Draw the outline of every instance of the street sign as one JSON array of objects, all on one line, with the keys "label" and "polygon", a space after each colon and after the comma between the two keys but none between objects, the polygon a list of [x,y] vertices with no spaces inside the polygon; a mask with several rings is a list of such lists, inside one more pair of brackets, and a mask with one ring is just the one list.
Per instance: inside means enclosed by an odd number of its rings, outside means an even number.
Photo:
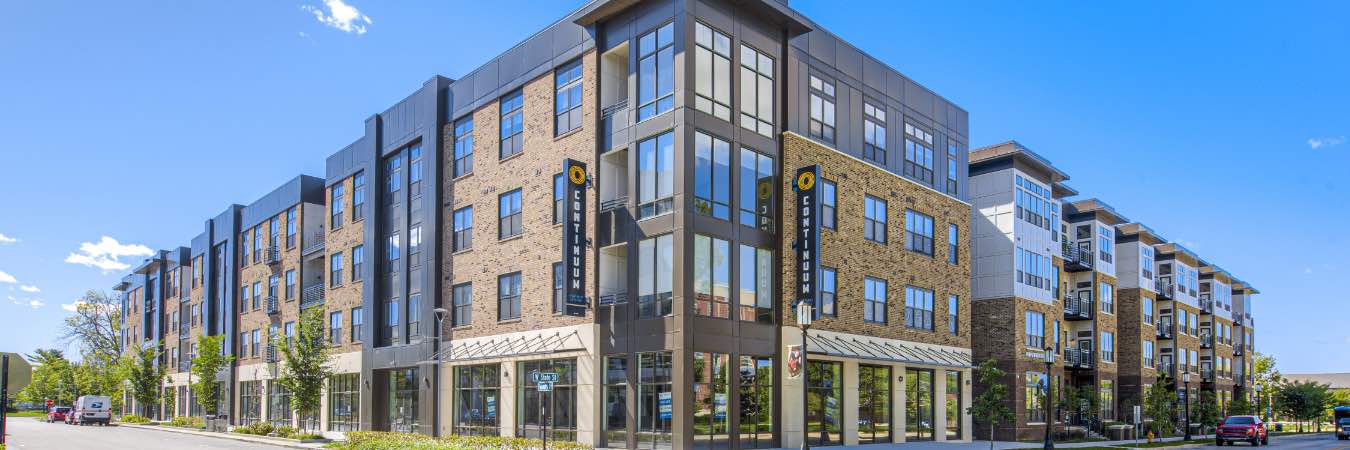
[{"label": "street sign", "polygon": [[546,381],[542,381],[537,383],[537,390],[540,392],[551,392],[553,389],[553,383]]},{"label": "street sign", "polygon": [[7,376],[7,389],[11,395],[16,394],[23,389],[28,386],[31,381],[31,373],[32,369],[28,362],[20,355],[16,353],[6,352],[0,352],[0,355],[8,355],[8,367],[4,368]]},{"label": "street sign", "polygon": [[538,372],[536,371],[531,373],[532,380],[536,383],[555,383],[559,380],[559,376],[557,373],[547,372]]}]

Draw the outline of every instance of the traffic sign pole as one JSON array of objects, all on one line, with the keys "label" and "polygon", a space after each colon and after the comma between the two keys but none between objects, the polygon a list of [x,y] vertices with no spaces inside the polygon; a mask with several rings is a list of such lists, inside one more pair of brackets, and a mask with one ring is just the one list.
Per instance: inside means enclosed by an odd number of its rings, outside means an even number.
[{"label": "traffic sign pole", "polygon": [[8,404],[9,365],[10,355],[6,354],[0,358],[0,444],[6,444],[7,418],[6,412]]}]

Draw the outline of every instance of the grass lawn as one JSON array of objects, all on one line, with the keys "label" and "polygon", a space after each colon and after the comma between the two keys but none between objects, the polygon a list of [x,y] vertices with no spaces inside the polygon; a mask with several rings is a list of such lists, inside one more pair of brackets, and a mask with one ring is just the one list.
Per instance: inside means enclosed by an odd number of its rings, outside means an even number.
[{"label": "grass lawn", "polygon": [[25,410],[27,411],[22,411],[11,413],[6,414],[7,417],[46,417],[46,411],[36,410]]}]

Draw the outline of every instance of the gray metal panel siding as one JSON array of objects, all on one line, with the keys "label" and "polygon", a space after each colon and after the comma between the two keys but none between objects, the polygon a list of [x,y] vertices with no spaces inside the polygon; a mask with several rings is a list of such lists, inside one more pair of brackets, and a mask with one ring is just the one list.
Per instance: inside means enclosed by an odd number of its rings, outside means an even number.
[{"label": "gray metal panel siding", "polygon": [[241,220],[242,229],[251,228],[269,219],[278,215],[293,206],[309,199],[310,202],[314,202],[317,188],[318,199],[322,200],[322,192],[323,180],[312,176],[300,175],[285,183],[243,209]]}]

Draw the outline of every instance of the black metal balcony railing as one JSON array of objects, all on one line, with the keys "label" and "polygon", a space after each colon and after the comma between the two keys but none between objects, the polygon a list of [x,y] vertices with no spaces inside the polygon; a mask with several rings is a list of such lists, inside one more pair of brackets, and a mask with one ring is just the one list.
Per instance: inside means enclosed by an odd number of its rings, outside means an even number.
[{"label": "black metal balcony railing", "polygon": [[267,314],[272,315],[279,314],[280,310],[279,303],[277,297],[273,295],[270,295],[265,298]]},{"label": "black metal balcony railing", "polygon": [[301,292],[301,304],[302,308],[323,303],[325,299],[325,287],[322,283],[306,287],[304,287]]},{"label": "black metal balcony railing", "polygon": [[1064,360],[1065,368],[1070,370],[1079,369],[1089,369],[1093,368],[1093,357],[1094,353],[1090,347],[1084,348],[1066,348],[1064,351]]},{"label": "black metal balcony railing", "polygon": [[1202,381],[1211,382],[1214,380],[1215,374],[1214,370],[1210,368],[1206,367],[1202,367],[1200,370],[1200,376]]},{"label": "black metal balcony railing", "polygon": [[278,351],[277,347],[273,344],[267,344],[265,352],[265,361],[270,363],[278,361]]},{"label": "black metal balcony railing", "polygon": [[1174,331],[1173,328],[1172,323],[1168,322],[1161,322],[1157,328],[1157,332],[1156,335],[1158,339],[1172,339]]},{"label": "black metal balcony railing", "polygon": [[1175,285],[1173,284],[1171,276],[1159,276],[1155,283],[1155,289],[1160,300],[1170,300],[1175,298]]},{"label": "black metal balcony railing", "polygon": [[1214,347],[1214,341],[1213,336],[1202,335],[1200,338],[1200,347],[1203,349],[1209,349]]},{"label": "black metal balcony railing", "polygon": [[281,250],[276,246],[274,245],[266,248],[264,258],[266,263],[270,265],[280,264],[281,260]]},{"label": "black metal balcony railing", "polygon": [[302,255],[307,256],[313,253],[321,251],[325,248],[326,235],[322,229],[315,232],[306,233],[303,243]]},{"label": "black metal balcony railing", "polygon": [[1074,246],[1065,241],[1062,247],[1066,270],[1071,272],[1092,270],[1093,266],[1094,256],[1090,244],[1082,243]]},{"label": "black metal balcony railing", "polygon": [[1162,362],[1158,364],[1157,369],[1158,372],[1167,374],[1171,375],[1174,368],[1173,363],[1169,362]]},{"label": "black metal balcony railing", "polygon": [[620,292],[618,293],[604,294],[600,296],[600,305],[623,304],[627,302],[627,292]]},{"label": "black metal balcony railing", "polygon": [[1206,293],[1199,295],[1199,304],[1202,314],[1213,314],[1213,302],[1210,294]]},{"label": "black metal balcony railing", "polygon": [[628,196],[621,196],[608,200],[602,201],[600,207],[601,212],[624,207],[626,206],[628,200]]},{"label": "black metal balcony railing", "polygon": [[1081,293],[1077,299],[1070,298],[1065,301],[1064,316],[1066,320],[1091,320],[1093,317],[1093,303],[1090,293]]}]

